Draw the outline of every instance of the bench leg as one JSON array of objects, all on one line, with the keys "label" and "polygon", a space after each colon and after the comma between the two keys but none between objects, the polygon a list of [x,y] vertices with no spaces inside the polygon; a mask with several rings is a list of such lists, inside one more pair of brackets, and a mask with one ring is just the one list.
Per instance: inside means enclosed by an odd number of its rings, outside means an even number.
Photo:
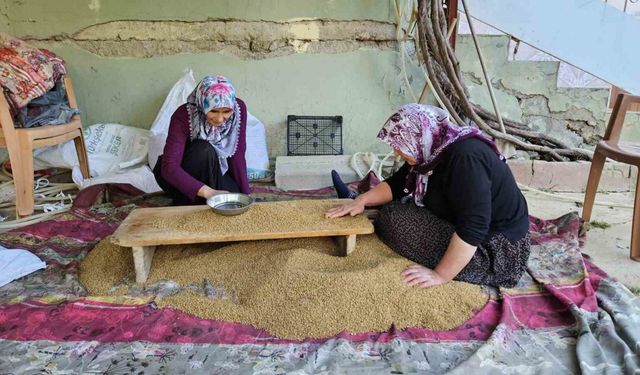
[{"label": "bench leg", "polygon": [[338,244],[339,252],[340,256],[346,256],[350,254],[355,249],[356,245],[356,235],[341,236],[335,237]]},{"label": "bench leg", "polygon": [[132,247],[135,268],[136,278],[136,282],[140,284],[145,283],[148,277],[153,257],[156,247],[154,246],[140,246],[138,247]]}]

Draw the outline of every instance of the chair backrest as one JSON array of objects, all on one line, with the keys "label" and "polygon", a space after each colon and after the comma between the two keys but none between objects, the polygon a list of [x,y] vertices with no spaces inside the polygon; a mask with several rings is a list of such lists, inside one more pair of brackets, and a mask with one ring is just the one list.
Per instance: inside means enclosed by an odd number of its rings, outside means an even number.
[{"label": "chair backrest", "polygon": [[66,90],[69,103],[69,107],[74,108],[78,108],[74,90],[73,88],[72,81],[68,76],[65,76],[64,79],[65,90]]},{"label": "chair backrest", "polygon": [[640,96],[634,96],[629,94],[621,93],[617,95],[611,115],[603,140],[610,142],[616,143],[619,141],[620,137],[626,114],[631,104],[636,103],[640,103]]}]

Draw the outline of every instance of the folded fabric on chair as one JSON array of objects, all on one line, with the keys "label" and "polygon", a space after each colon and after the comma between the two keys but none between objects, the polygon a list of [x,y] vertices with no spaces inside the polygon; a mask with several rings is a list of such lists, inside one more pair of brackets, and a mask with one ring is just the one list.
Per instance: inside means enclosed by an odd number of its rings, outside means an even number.
[{"label": "folded fabric on chair", "polygon": [[6,94],[14,115],[30,101],[47,93],[66,72],[64,61],[48,50],[36,48],[19,39],[13,37],[5,33],[0,32],[0,83]]},{"label": "folded fabric on chair", "polygon": [[18,112],[16,127],[20,126],[26,128],[35,127],[45,125],[57,125],[69,123],[72,117],[80,113],[78,109],[74,108],[70,108],[64,85],[63,80],[58,80],[52,89],[42,96],[35,99],[30,102]]}]

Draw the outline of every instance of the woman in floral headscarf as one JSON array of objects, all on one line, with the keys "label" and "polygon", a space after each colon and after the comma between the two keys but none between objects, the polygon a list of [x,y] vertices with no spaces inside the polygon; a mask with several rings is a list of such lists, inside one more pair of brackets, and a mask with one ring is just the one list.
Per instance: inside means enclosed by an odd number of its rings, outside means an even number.
[{"label": "woman in floral headscarf", "polygon": [[473,127],[459,127],[451,123],[446,112],[435,107],[409,103],[390,117],[378,134],[378,138],[388,144],[406,161],[405,165],[392,176],[369,191],[357,197],[353,202],[328,210],[327,217],[361,214],[366,206],[377,206],[396,201],[411,201],[410,205],[394,202],[383,207],[376,222],[376,232],[389,247],[399,254],[417,263],[401,273],[404,282],[409,286],[428,287],[445,283],[453,279],[498,287],[514,287],[524,272],[529,254],[528,213],[526,201],[519,190],[511,172],[493,141]]},{"label": "woman in floral headscarf", "polygon": [[246,125],[247,111],[245,103],[235,96],[235,90],[228,79],[222,76],[206,76],[189,96],[186,104],[179,107],[172,116],[163,155],[159,158],[154,170],[155,177],[161,188],[171,197],[175,205],[203,204],[208,197],[224,192],[236,192],[249,193],[245,154],[246,148]]}]

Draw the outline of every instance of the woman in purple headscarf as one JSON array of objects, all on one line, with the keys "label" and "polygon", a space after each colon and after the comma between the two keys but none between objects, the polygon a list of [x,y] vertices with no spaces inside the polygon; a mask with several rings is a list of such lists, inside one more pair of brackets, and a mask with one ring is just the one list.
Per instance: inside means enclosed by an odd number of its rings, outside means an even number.
[{"label": "woman in purple headscarf", "polygon": [[406,162],[395,174],[369,191],[356,197],[353,202],[328,210],[327,217],[361,214],[366,206],[383,206],[376,222],[376,232],[389,247],[399,254],[417,263],[402,271],[401,276],[407,285],[425,288],[455,280],[500,287],[514,287],[522,276],[529,256],[528,213],[526,201],[519,190],[512,174],[503,157],[492,140],[473,127],[459,127],[450,122],[448,113],[436,107],[409,103],[390,117],[378,134],[378,138],[391,146]]},{"label": "woman in purple headscarf", "polygon": [[249,193],[245,154],[246,148],[246,127],[247,111],[245,103],[236,97],[234,88],[228,79],[222,76],[206,76],[197,86],[187,99],[187,103],[179,107],[172,116],[163,155],[159,158],[153,172],[159,185],[173,200],[175,205],[203,204],[208,197],[225,192],[234,192]]}]

